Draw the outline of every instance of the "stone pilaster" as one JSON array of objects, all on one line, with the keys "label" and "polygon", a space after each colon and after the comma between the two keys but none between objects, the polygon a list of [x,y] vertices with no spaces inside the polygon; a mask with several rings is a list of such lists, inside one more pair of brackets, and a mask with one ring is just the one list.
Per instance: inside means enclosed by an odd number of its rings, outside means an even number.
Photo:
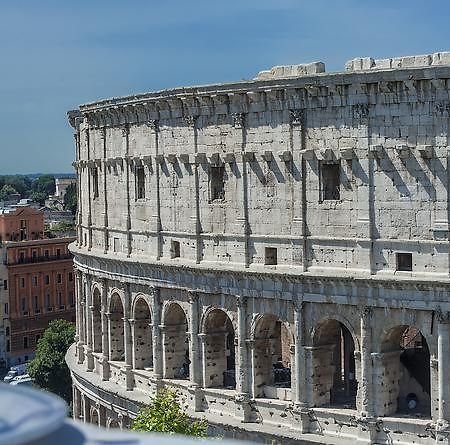
[{"label": "stone pilaster", "polygon": [[109,326],[107,314],[107,285],[106,280],[103,280],[101,288],[101,318],[102,340],[102,355],[99,361],[102,369],[102,380],[106,381],[109,380],[109,361],[110,357],[109,344]]},{"label": "stone pilaster", "polygon": [[360,397],[360,413],[362,417],[373,417],[374,413],[373,397],[372,364],[371,351],[372,353],[372,329],[371,325],[372,309],[368,307],[363,307],[361,314],[361,334],[360,332],[361,340],[361,384],[359,386],[361,392]]},{"label": "stone pilaster", "polygon": [[131,328],[131,324],[129,320],[125,317],[123,318],[124,328],[124,339],[125,359],[125,363],[122,369],[122,371],[125,377],[125,386],[126,390],[132,390],[133,388],[132,360],[132,352],[133,344],[132,346]]},{"label": "stone pilaster", "polygon": [[442,424],[446,423],[447,427],[450,420],[450,371],[449,367],[450,351],[450,312],[446,312],[438,311],[438,318],[437,332],[438,336],[437,340],[438,368],[438,396],[439,402],[438,407],[439,417],[438,421]]},{"label": "stone pilaster", "polygon": [[201,362],[198,333],[199,333],[199,309],[198,294],[195,292],[188,292],[189,308],[190,327],[189,338],[189,343],[190,349],[189,353],[190,357],[190,390],[194,397],[194,407],[195,411],[202,411],[202,399],[203,397],[199,389],[202,383]]},{"label": "stone pilaster", "polygon": [[248,353],[246,340],[247,336],[247,299],[244,297],[237,297],[236,300],[238,323],[238,328],[237,345],[238,351],[237,358],[236,387],[238,393],[235,400],[238,406],[238,411],[236,415],[242,422],[246,422],[250,421],[251,415],[251,411],[249,381],[249,374]]},{"label": "stone pilaster", "polygon": [[151,301],[153,317],[152,324],[153,357],[153,371],[155,379],[161,379],[163,374],[163,369],[162,344],[161,333],[159,327],[161,320],[161,310],[159,296],[159,288],[151,288]]}]

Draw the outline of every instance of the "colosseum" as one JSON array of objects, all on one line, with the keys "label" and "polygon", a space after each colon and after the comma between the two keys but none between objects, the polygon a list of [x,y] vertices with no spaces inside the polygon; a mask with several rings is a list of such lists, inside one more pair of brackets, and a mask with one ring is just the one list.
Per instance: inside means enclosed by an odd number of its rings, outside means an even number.
[{"label": "colosseum", "polygon": [[77,277],[77,342],[68,350],[67,359],[73,379],[74,415],[84,421],[115,428],[127,428],[141,405],[162,386],[175,388],[192,418],[206,418],[211,426],[227,436],[286,443],[340,443],[351,440],[379,444],[448,443],[450,412],[450,300],[449,199],[450,52],[379,60],[364,58],[348,61],[343,72],[327,73],[322,62],[271,68],[249,81],[173,89],[88,103],[67,114],[75,133],[78,192],[77,241],[72,245]]}]

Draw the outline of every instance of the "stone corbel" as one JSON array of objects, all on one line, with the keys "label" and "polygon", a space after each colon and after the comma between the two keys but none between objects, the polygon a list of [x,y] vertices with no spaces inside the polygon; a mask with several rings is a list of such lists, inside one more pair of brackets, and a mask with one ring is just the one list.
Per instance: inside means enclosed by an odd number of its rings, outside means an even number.
[{"label": "stone corbel", "polygon": [[266,151],[261,155],[263,159],[263,160],[267,162],[268,163],[272,161],[273,159],[273,152],[271,151]]},{"label": "stone corbel", "polygon": [[420,154],[423,159],[431,159],[433,156],[433,146],[429,145],[419,145],[418,148],[418,150]]},{"label": "stone corbel", "polygon": [[230,164],[232,164],[236,162],[236,158],[234,153],[225,153],[223,156],[224,162]]},{"label": "stone corbel", "polygon": [[329,162],[335,160],[335,156],[333,150],[328,148],[329,149],[324,149],[320,150],[319,154],[320,160],[327,161]]},{"label": "stone corbel", "polygon": [[293,109],[291,110],[290,111],[290,122],[292,126],[301,126],[303,122],[304,115],[304,111],[301,109]]},{"label": "stone corbel", "polygon": [[305,160],[313,160],[315,156],[315,152],[314,149],[310,148],[302,151],[301,152],[302,155]]},{"label": "stone corbel", "polygon": [[196,153],[195,158],[195,163],[198,164],[206,164],[208,163],[206,155],[206,153]]},{"label": "stone corbel", "polygon": [[289,162],[293,160],[292,152],[287,150],[285,151],[278,152],[278,156],[281,161],[284,162]]},{"label": "stone corbel", "polygon": [[354,158],[354,152],[352,148],[350,147],[343,147],[339,149],[339,150],[341,158],[345,160],[350,161]]},{"label": "stone corbel", "polygon": [[160,154],[156,155],[155,156],[155,161],[156,163],[162,165],[160,164],[164,164],[164,155]]},{"label": "stone corbel", "polygon": [[255,153],[253,152],[244,152],[242,155],[244,160],[247,162],[253,162],[255,159]]},{"label": "stone corbel", "polygon": [[369,148],[369,156],[379,159],[381,159],[384,155],[384,150],[382,145],[371,145]]},{"label": "stone corbel", "polygon": [[177,155],[175,154],[167,154],[166,156],[169,163],[172,164],[176,164],[177,162]]},{"label": "stone corbel", "polygon": [[410,147],[409,147],[406,145],[396,145],[395,149],[400,159],[406,159],[410,157],[411,153]]},{"label": "stone corbel", "polygon": [[190,164],[190,155],[188,153],[184,153],[179,155],[179,158],[182,163],[186,165],[186,164]]},{"label": "stone corbel", "polygon": [[211,165],[216,166],[222,165],[221,164],[221,160],[220,155],[219,153],[212,153],[209,157],[209,161]]}]

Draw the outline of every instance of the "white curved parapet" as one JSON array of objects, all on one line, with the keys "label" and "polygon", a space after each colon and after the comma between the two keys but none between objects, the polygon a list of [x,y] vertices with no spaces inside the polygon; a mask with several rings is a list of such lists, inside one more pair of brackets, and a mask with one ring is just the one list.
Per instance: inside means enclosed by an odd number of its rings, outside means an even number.
[{"label": "white curved parapet", "polygon": [[[23,388],[0,383],[0,445],[106,445],[111,444],[142,445],[180,445],[199,444],[198,440],[178,436],[108,430],[76,422],[66,418],[67,412],[67,406],[61,399],[49,393],[29,388]],[[204,440],[199,443],[212,443],[208,440]],[[220,441],[224,444],[232,442]]]}]

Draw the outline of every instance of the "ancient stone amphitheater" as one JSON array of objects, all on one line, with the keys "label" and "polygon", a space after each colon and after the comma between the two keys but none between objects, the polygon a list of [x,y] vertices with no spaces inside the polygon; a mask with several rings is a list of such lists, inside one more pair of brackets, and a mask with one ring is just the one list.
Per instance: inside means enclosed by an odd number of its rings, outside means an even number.
[{"label": "ancient stone amphitheater", "polygon": [[127,427],[137,410],[161,386],[175,387],[192,417],[205,417],[216,430],[228,436],[293,443],[306,442],[334,443],[351,439],[377,444],[448,442],[450,411],[449,321],[450,305],[449,194],[450,52],[379,60],[368,58],[349,61],[342,73],[326,73],[323,63],[275,67],[250,81],[173,89],[84,104],[68,115],[75,132],[79,204],[77,242],[71,246],[77,273],[77,338],[66,357],[73,377],[74,413],[85,421],[113,427]]}]

